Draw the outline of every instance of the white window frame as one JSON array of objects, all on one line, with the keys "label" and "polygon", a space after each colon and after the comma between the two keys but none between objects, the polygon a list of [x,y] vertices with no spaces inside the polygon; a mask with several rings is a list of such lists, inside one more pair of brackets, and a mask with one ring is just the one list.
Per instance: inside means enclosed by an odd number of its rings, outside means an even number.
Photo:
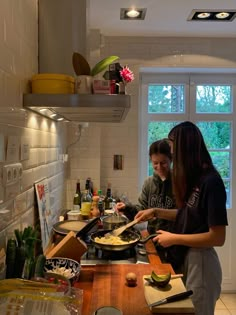
[{"label": "white window frame", "polygon": [[[158,120],[163,121],[177,121],[178,119],[181,121],[190,120],[194,122],[203,121],[226,121],[232,123],[231,148],[231,153],[232,159],[230,172],[231,170],[231,195],[235,200],[231,200],[231,204],[236,204],[236,197],[234,197],[233,191],[234,191],[233,187],[236,187],[236,167],[234,171],[233,167],[236,163],[236,153],[234,154],[233,148],[236,148],[236,115],[234,114],[236,111],[236,91],[236,74],[226,73],[222,73],[222,70],[218,72],[216,70],[211,73],[207,72],[205,73],[194,73],[190,70],[189,73],[141,73],[140,77],[141,87],[139,114],[139,156],[140,158],[139,189],[141,189],[144,180],[148,175],[148,125],[149,121],[153,121],[157,120],[157,114],[158,116]],[[185,102],[186,110],[184,114],[180,113],[148,114],[147,109],[148,85],[153,83],[162,84],[185,84],[186,97]],[[232,85],[232,105],[233,103],[232,113],[229,114],[219,113],[208,114],[196,113],[194,105],[191,108],[190,104],[195,104],[196,86],[200,84],[227,84]]]}]

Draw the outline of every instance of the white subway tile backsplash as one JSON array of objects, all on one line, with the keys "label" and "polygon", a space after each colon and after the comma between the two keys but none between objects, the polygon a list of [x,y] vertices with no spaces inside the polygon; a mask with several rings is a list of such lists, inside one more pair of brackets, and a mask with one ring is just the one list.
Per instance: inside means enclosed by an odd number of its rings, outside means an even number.
[{"label": "white subway tile backsplash", "polygon": [[15,204],[14,208],[15,208],[14,214],[17,216],[22,213],[26,211],[27,209],[27,199],[26,201],[27,196],[27,192],[23,192],[23,193],[18,195],[15,199]]},{"label": "white subway tile backsplash", "polygon": [[37,154],[37,165],[42,165],[46,163],[46,151],[47,150],[43,149],[39,148],[41,149],[35,149],[35,153]]},{"label": "white subway tile backsplash", "polygon": [[32,184],[33,182],[34,184],[33,177],[33,170],[31,169],[27,170],[23,170],[22,178],[21,182],[21,186],[23,191],[31,188]]},{"label": "white subway tile backsplash", "polygon": [[0,210],[0,214],[1,218],[0,223],[0,231],[4,230],[5,228],[13,222],[14,218],[14,202],[12,198],[11,200],[5,201],[2,205],[1,203]]},{"label": "white subway tile backsplash", "polygon": [[[38,72],[38,0],[1,0],[0,21],[0,125],[0,131],[7,140],[10,137],[27,137],[29,140],[29,158],[22,160],[23,171],[22,178],[19,184],[10,186],[2,189],[4,198],[8,200],[0,204],[1,219],[0,224],[0,247],[5,239],[6,235],[13,232],[15,228],[19,228],[34,224],[34,205],[35,201],[34,182],[35,182],[45,177],[52,178],[51,186],[53,190],[52,199],[55,219],[56,221],[60,210],[63,206],[64,198],[64,171],[65,165],[58,160],[58,153],[65,151],[66,137],[66,131],[67,127],[27,111],[22,111],[22,93],[28,91],[30,80],[33,74]],[[18,155],[17,163],[20,157]]]},{"label": "white subway tile backsplash", "polygon": [[23,230],[24,230],[25,227],[30,226],[34,226],[35,224],[34,220],[35,214],[35,209],[32,207],[28,209],[20,218],[20,229]]},{"label": "white subway tile backsplash", "polygon": [[35,195],[35,190],[33,186],[31,189],[30,187],[30,189],[26,191],[26,209],[29,209],[33,207],[34,205],[35,198],[33,197],[35,197],[34,193]]}]

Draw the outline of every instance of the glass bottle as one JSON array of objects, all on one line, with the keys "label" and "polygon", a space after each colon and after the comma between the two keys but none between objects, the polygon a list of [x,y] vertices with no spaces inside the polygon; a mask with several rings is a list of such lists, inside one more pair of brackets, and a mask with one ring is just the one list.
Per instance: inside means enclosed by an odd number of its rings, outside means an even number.
[{"label": "glass bottle", "polygon": [[103,216],[104,214],[104,197],[102,195],[102,190],[98,190],[98,194],[99,198],[98,203],[98,208],[100,212],[100,216]]},{"label": "glass bottle", "polygon": [[81,207],[81,193],[80,186],[80,182],[78,179],[76,186],[76,192],[74,196],[73,203],[73,210],[76,211],[80,211]]},{"label": "glass bottle", "polygon": [[88,190],[85,190],[83,194],[82,193],[81,206],[81,213],[82,219],[84,219],[85,220],[90,218],[91,207],[92,203],[92,199],[90,194]]},{"label": "glass bottle", "polygon": [[92,199],[93,193],[93,184],[90,177],[89,176],[86,180],[85,186],[85,190],[89,190],[88,191],[91,196]]},{"label": "glass bottle", "polygon": [[113,200],[111,190],[110,184],[108,184],[108,186],[105,198],[104,199],[104,204],[105,210],[110,209],[112,209],[113,205]]}]

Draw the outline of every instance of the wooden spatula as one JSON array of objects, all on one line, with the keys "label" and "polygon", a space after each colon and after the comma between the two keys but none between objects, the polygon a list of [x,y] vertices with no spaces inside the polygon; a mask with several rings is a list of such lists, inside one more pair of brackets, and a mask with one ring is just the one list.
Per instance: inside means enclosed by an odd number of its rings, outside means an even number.
[{"label": "wooden spatula", "polygon": [[136,219],[132,221],[127,224],[116,229],[106,234],[106,237],[110,235],[114,236],[118,236],[123,233],[126,229],[138,223],[138,220]]}]

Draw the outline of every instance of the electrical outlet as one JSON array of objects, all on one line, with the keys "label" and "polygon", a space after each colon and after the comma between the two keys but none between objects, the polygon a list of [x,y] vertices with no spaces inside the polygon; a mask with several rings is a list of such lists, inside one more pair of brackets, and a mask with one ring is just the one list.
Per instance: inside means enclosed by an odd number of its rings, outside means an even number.
[{"label": "electrical outlet", "polygon": [[13,167],[10,165],[7,165],[3,166],[3,177],[2,182],[4,187],[5,186],[10,185],[13,180]]},{"label": "electrical outlet", "polygon": [[11,185],[16,183],[21,179],[22,175],[22,164],[20,163],[13,163],[15,164],[11,164],[3,166],[3,170],[2,181],[3,186],[6,186]]}]

